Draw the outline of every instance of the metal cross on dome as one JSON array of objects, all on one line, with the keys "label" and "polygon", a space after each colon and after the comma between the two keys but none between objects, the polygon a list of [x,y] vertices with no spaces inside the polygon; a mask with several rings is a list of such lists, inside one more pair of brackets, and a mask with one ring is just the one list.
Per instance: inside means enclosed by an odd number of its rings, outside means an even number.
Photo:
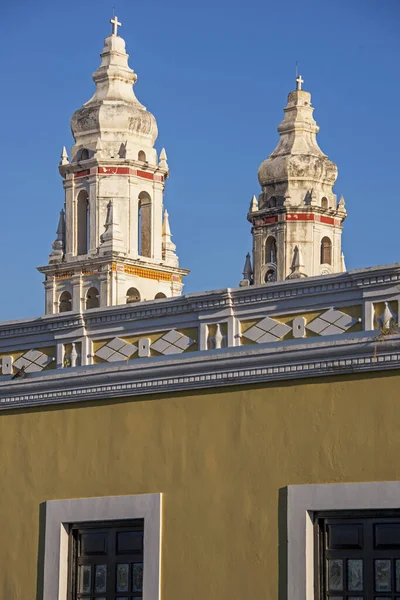
[{"label": "metal cross on dome", "polygon": [[296,78],[297,88],[295,89],[300,90],[302,89],[302,85],[304,82],[301,75],[300,75]]},{"label": "metal cross on dome", "polygon": [[118,21],[118,17],[114,15],[113,19],[110,20],[110,22],[113,26],[113,27],[112,35],[118,35],[118,27],[123,25]]}]

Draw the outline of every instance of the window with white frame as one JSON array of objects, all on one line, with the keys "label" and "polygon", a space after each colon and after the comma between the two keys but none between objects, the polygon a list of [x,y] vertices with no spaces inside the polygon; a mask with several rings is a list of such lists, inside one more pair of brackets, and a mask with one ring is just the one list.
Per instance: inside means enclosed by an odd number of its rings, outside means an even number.
[{"label": "window with white frame", "polygon": [[160,600],[161,520],[161,494],[142,494],[144,495],[88,498],[65,500],[54,500],[46,502],[43,589],[43,600]]},{"label": "window with white frame", "polygon": [[287,597],[291,600],[397,600],[400,596],[400,482],[385,482],[299,485],[287,487]]}]

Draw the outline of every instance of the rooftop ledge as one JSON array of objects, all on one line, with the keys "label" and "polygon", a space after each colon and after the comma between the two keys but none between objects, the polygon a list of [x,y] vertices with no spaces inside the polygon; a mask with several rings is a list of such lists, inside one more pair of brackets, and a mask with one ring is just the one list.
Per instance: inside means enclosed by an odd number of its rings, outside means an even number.
[{"label": "rooftop ledge", "polygon": [[400,262],[336,274],[247,287],[188,294],[180,297],[89,310],[78,313],[70,312],[30,319],[0,323],[0,409],[183,390],[327,375],[398,368],[400,359],[400,335],[397,329],[400,297]]}]

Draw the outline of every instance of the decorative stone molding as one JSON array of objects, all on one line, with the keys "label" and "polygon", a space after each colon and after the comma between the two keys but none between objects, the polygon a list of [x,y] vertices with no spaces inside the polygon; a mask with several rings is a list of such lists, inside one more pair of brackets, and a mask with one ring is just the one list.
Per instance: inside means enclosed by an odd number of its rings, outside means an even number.
[{"label": "decorative stone molding", "polygon": [[[0,324],[0,403],[1,407],[69,401],[85,397],[107,397],[245,383],[358,371],[396,366],[398,346],[396,334],[400,302],[399,284],[400,264],[334,275],[244,288],[222,290],[129,305],[99,308],[78,313],[51,315],[39,319]],[[23,378],[11,380],[23,363],[26,367]],[[390,327],[383,327],[382,323],[390,323]]]},{"label": "decorative stone molding", "polygon": [[390,369],[400,368],[400,333],[383,342],[360,333],[351,339],[327,339],[313,338],[319,341],[310,344],[308,339],[288,341],[286,352],[276,352],[276,344],[255,345],[246,347],[246,354],[240,347],[181,355],[175,359],[160,357],[121,363],[105,364],[76,369],[69,369],[37,376],[29,380],[29,389],[24,384],[25,380],[3,382],[0,386],[0,410],[21,407],[131,396],[167,392],[284,380]]}]

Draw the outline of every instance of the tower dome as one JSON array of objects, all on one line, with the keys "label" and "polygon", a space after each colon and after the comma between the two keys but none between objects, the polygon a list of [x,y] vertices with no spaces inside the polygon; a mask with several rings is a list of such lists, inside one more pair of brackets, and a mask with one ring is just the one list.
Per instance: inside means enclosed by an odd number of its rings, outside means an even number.
[{"label": "tower dome", "polygon": [[[301,89],[301,82],[297,84],[297,89],[289,93],[283,122],[279,125],[278,129],[280,140],[276,149],[259,167],[258,176],[260,184],[265,191],[273,187],[275,192],[280,191],[283,196],[290,195],[292,202],[296,197],[296,192],[299,188],[318,188],[322,191],[330,192],[337,178],[338,171],[336,166],[319,148],[316,138],[319,128],[313,117],[313,108],[311,104],[311,94]],[[304,197],[298,197],[299,203],[303,201]],[[291,194],[294,188],[295,193]]]},{"label": "tower dome", "polygon": [[137,74],[128,65],[128,55],[125,50],[125,41],[114,32],[105,39],[100,65],[93,75],[93,79],[96,85],[96,89],[92,98],[73,114],[71,121],[71,128],[77,148],[83,147],[94,150],[99,138],[106,143],[133,141],[145,147],[152,148],[158,135],[156,119],[139,101],[134,94],[133,87],[137,80]]}]

